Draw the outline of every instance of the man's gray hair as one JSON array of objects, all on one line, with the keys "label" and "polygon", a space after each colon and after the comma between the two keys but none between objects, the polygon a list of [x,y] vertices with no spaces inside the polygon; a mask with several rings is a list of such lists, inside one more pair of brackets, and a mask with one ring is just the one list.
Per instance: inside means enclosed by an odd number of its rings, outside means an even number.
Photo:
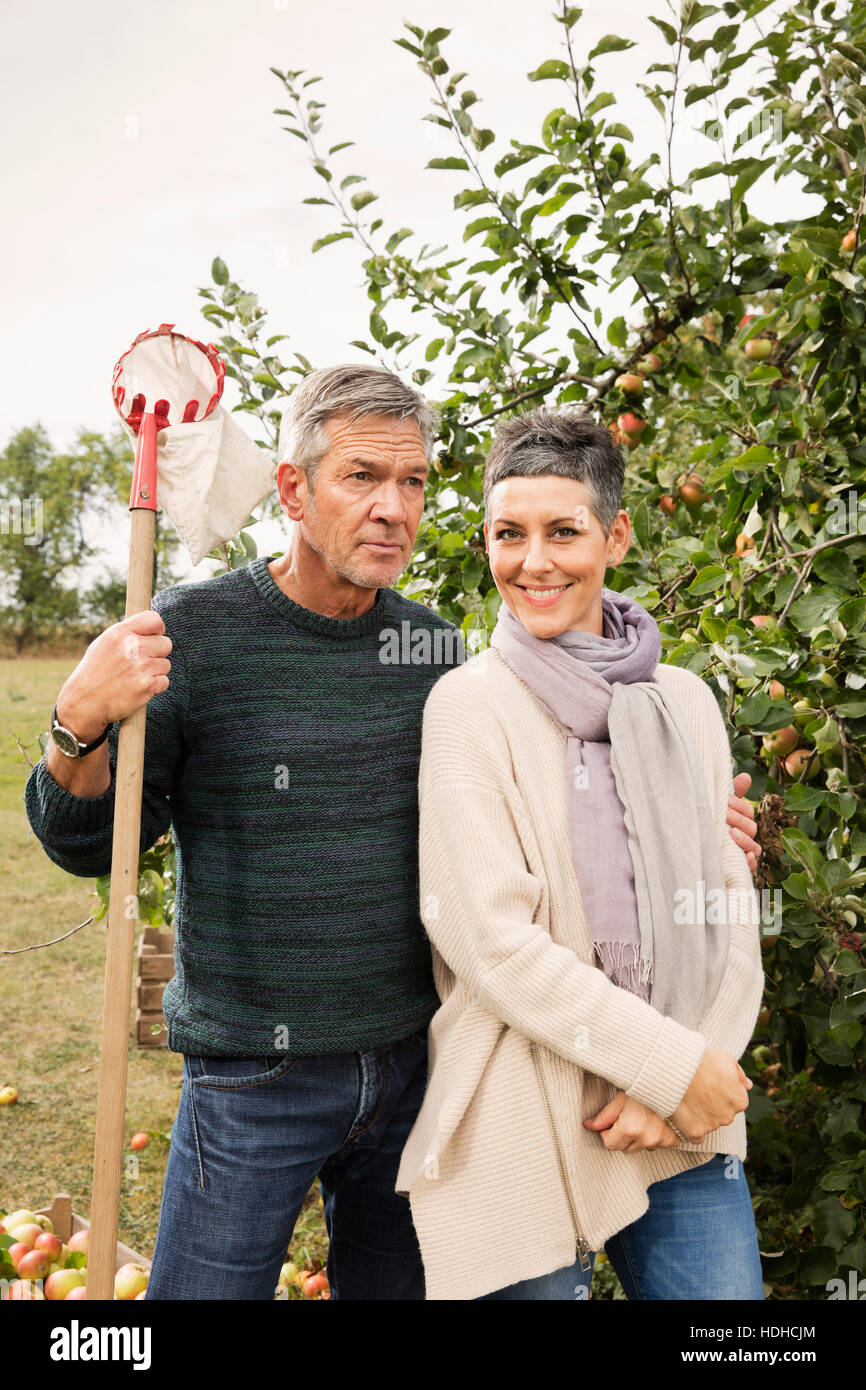
[{"label": "man's gray hair", "polygon": [[413,419],[417,422],[422,438],[426,459],[431,459],[436,421],[435,409],[417,391],[407,386],[393,373],[382,367],[364,364],[343,364],[312,371],[295,387],[282,417],[278,448],[278,462],[291,461],[305,472],[310,488],[314,488],[319,463],[332,444],[324,426],[331,417],[342,415],[354,420],[370,415],[393,417],[398,420]]},{"label": "man's gray hair", "polygon": [[553,475],[574,479],[587,487],[591,496],[590,508],[608,534],[620,508],[625,466],[621,450],[606,427],[595,423],[588,415],[576,410],[552,410],[547,407],[539,407],[527,413],[513,417],[499,428],[493,439],[484,475],[483,494],[485,513],[489,518],[490,491],[498,483],[511,476],[530,477]]}]

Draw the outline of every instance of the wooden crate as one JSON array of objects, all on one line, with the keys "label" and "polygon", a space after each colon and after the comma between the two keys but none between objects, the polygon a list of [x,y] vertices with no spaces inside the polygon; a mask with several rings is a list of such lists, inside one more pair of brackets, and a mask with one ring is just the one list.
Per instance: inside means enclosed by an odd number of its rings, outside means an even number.
[{"label": "wooden crate", "polygon": [[[162,930],[148,926],[143,929],[139,942],[137,955],[138,965],[136,985],[137,1006],[135,1020],[135,1036],[137,1044],[142,1047],[164,1047],[168,1044],[162,1007],[162,996],[165,985],[174,975],[174,960],[173,956],[174,930]],[[151,1032],[154,1024],[162,1025],[158,1033]]]},{"label": "wooden crate", "polygon": [[[68,1243],[70,1235],[80,1230],[90,1230],[89,1222],[72,1210],[71,1199],[67,1193],[56,1194],[50,1207],[40,1208],[34,1214],[48,1216],[53,1224],[55,1234],[64,1244]],[[115,1271],[128,1262],[139,1263],[150,1269],[151,1261],[118,1241],[116,1252]]]}]

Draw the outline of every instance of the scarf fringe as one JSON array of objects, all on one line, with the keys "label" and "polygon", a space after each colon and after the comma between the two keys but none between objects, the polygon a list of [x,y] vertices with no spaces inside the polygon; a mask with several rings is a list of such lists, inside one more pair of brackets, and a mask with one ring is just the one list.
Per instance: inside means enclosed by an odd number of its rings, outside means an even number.
[{"label": "scarf fringe", "polygon": [[641,947],[639,942],[601,940],[594,943],[605,975],[616,985],[640,996],[645,999],[649,998],[652,980],[652,960],[641,955]]}]

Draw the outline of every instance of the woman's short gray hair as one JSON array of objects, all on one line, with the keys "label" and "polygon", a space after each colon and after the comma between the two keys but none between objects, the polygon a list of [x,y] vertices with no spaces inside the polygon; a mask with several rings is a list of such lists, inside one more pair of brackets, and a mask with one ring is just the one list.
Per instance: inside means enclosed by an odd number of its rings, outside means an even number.
[{"label": "woman's short gray hair", "polygon": [[496,484],[511,476],[532,477],[551,475],[571,478],[584,484],[591,494],[591,509],[608,535],[620,508],[625,466],[621,450],[606,427],[596,423],[585,413],[575,410],[552,410],[547,407],[539,407],[527,413],[513,417],[499,428],[491,445],[483,483],[484,513],[489,516],[490,492]]},{"label": "woman's short gray hair", "polygon": [[278,449],[278,462],[291,461],[305,472],[311,489],[315,487],[318,465],[332,443],[323,425],[332,417],[342,414],[353,420],[372,415],[416,420],[421,434],[426,458],[431,458],[436,420],[435,409],[418,392],[404,384],[395,374],[384,368],[365,364],[342,364],[312,371],[296,386],[290,397],[281,422]]}]

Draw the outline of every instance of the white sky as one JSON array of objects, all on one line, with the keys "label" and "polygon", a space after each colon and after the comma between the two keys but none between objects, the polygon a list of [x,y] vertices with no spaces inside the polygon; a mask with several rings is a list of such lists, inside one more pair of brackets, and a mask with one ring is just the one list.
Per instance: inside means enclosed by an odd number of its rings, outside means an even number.
[{"label": "white sky", "polygon": [[[0,337],[0,447],[17,428],[42,422],[58,450],[70,445],[79,426],[107,430],[116,420],[109,392],[112,364],[140,330],[168,320],[192,336],[214,336],[201,314],[197,287],[209,284],[211,259],[218,254],[268,311],[270,331],[291,335],[276,351],[300,350],[315,364],[365,358],[348,340],[369,337],[359,252],[349,240],[310,255],[311,240],[338,228],[336,214],[300,201],[323,191],[300,141],[283,132],[272,108],[285,104],[283,89],[268,68],[302,68],[325,79],[309,91],[326,104],[323,146],[352,138],[357,146],[335,157],[335,169],[366,175],[388,230],[410,224],[435,246],[449,237],[460,254],[462,227],[450,204],[464,176],[423,170],[429,157],[455,152],[447,134],[420,118],[430,110],[428,85],[411,55],[396,46],[404,16],[417,25],[453,28],[442,49],[452,68],[467,69],[481,101],[472,111],[476,124],[492,126],[499,138],[484,155],[492,166],[513,135],[533,142],[544,114],[565,97],[558,82],[528,83],[526,72],[560,53],[561,30],[551,17],[552,0],[331,0],[330,5],[281,0],[89,0],[75,5],[58,0],[3,0],[0,31],[5,60],[0,107],[5,212],[0,227],[3,332]],[[639,149],[660,148],[661,122],[636,87],[650,62],[666,59],[668,48],[638,6],[618,0],[590,0],[576,32],[584,54],[606,32],[624,33],[639,43],[635,49],[597,59],[597,86],[621,95],[621,106],[604,113],[631,126]],[[702,117],[691,107],[675,152],[680,171],[717,156],[703,135],[687,133]],[[753,211],[772,218],[810,213],[810,200],[790,198],[784,207],[770,183]],[[279,546],[279,528],[261,529],[260,546]],[[124,537],[116,537],[111,552],[123,568]],[[194,573],[203,577],[213,568],[207,560]],[[625,291],[616,312],[629,312]],[[652,7],[665,17],[664,0]]]}]

